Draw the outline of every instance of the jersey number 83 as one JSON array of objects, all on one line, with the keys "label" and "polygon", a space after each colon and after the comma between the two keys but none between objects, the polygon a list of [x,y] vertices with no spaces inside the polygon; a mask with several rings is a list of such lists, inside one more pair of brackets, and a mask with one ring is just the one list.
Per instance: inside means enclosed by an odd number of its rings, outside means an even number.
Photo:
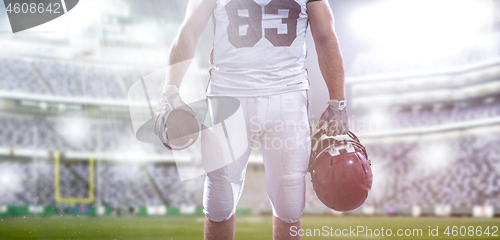
[{"label": "jersey number 83", "polygon": [[248,47],[252,47],[263,37],[263,33],[262,29],[264,28],[264,37],[275,46],[280,47],[285,47],[290,46],[296,37],[297,23],[301,10],[301,6],[296,2],[292,0],[272,0],[265,6],[261,6],[252,0],[231,0],[225,7],[229,22],[227,29],[228,37],[229,42],[236,48]]}]

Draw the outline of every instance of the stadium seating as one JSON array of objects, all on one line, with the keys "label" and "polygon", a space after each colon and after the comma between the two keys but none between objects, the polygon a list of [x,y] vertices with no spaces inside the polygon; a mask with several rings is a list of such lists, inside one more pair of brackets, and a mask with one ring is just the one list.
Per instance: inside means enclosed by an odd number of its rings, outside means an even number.
[{"label": "stadium seating", "polygon": [[[500,151],[497,146],[500,141],[500,135],[471,135],[453,139],[434,141],[425,141],[404,143],[374,144],[367,146],[376,176],[371,194],[367,200],[367,204],[377,206],[407,206],[418,205],[423,206],[450,205],[456,207],[470,207],[474,205],[485,205],[498,206],[500,202],[498,198],[500,191]],[[441,152],[437,152],[432,149],[437,145],[446,147],[440,147]]]},{"label": "stadium seating", "polygon": [[500,103],[496,102],[495,103],[485,104],[480,104],[464,107],[457,106],[452,108],[435,110],[430,109],[417,111],[405,111],[389,113],[383,113],[385,116],[383,122],[378,122],[372,118],[374,116],[370,113],[362,113],[355,116],[356,122],[367,123],[368,127],[353,128],[360,132],[385,131],[390,130],[405,129],[409,129],[421,127],[437,126],[461,122],[486,119],[500,116]]},{"label": "stadium seating", "polygon": [[[148,180],[148,174],[140,165],[108,164],[97,164],[96,169],[95,203],[113,207],[157,206],[166,204],[160,198],[164,196],[173,201],[167,202],[167,206],[194,205],[201,205],[201,182],[192,182],[187,185],[178,180],[175,166],[156,166],[152,172],[165,174],[163,179],[156,175],[155,182],[160,183],[159,190],[163,196],[157,194],[153,185]],[[55,205],[54,190],[54,165],[46,161],[29,162],[13,161],[0,161],[0,169],[8,170],[10,186],[0,189],[0,204],[29,205]],[[88,198],[88,165],[84,162],[72,162],[60,165],[60,194],[62,198]]]},{"label": "stadium seating", "polygon": [[[485,205],[500,206],[500,135],[473,133],[431,140],[418,140],[371,143],[366,145],[373,164],[374,186],[365,204],[378,207],[391,206],[407,207],[414,205],[429,207],[440,204],[458,207],[469,207],[475,205]],[[44,95],[51,95],[69,98],[118,99],[126,101],[128,88],[140,78],[155,70],[136,67],[114,66],[101,66],[91,63],[49,60],[7,58],[3,56],[0,60],[0,91]],[[88,125],[78,136],[68,135],[68,128],[80,127],[79,123],[71,124],[72,118],[66,116],[24,115],[17,113],[0,115],[0,149],[58,151],[63,152],[120,154],[127,153],[130,147],[145,148],[136,144],[129,119],[101,119],[85,118]],[[118,161],[100,161],[96,165],[95,204],[113,207],[202,205],[203,178],[181,182],[175,166],[164,163],[122,163]],[[0,183],[9,182],[0,189],[0,204],[47,205],[57,204],[54,198],[54,165],[49,158],[27,158],[0,157]],[[490,102],[469,102],[445,108],[407,110],[395,110],[387,115],[388,124],[376,124],[374,128],[365,128],[365,132],[422,128],[487,119],[500,116],[500,106],[497,100]],[[66,197],[84,197],[88,195],[88,166],[85,161],[74,161],[60,165],[61,194]],[[306,205],[308,209],[324,209],[308,182]],[[150,154],[171,154],[162,145],[151,145],[141,151]],[[370,122],[373,116],[368,112],[359,112],[355,119]],[[398,65],[390,69],[363,70],[371,73],[393,71]],[[268,200],[262,200],[263,208],[269,209]],[[481,55],[469,61],[476,61],[487,57]],[[467,64],[464,59],[456,65]]]},{"label": "stadium seating", "polygon": [[0,91],[17,92],[35,94],[54,95],[54,96],[108,99],[127,99],[128,88],[136,81],[157,69],[147,69],[136,67],[132,67],[100,66],[95,64],[80,62],[71,62],[30,59],[15,59],[2,57],[0,60]]},{"label": "stadium seating", "polygon": [[[89,125],[85,132],[78,132],[82,135],[76,136],[68,136],[66,128],[79,127],[72,123],[73,118],[67,119],[63,118],[57,119],[27,118],[16,116],[0,116],[0,124],[3,128],[0,131],[0,147],[19,148],[23,149],[34,148],[58,151],[95,152],[118,152],[122,150],[127,139],[134,138],[132,127],[129,122],[114,122],[90,121]],[[149,145],[152,147],[147,150],[151,153],[167,153],[167,149],[159,145]],[[18,130],[23,128],[23,132]]]}]

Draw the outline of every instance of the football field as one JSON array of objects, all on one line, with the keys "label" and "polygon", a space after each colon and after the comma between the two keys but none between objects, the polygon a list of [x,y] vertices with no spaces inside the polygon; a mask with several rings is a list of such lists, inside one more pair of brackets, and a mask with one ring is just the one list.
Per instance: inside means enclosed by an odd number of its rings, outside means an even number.
[{"label": "football field", "polygon": [[[122,218],[114,217],[91,218],[87,217],[21,217],[19,218],[0,218],[0,239],[139,239],[143,240],[150,239],[182,240],[195,239],[202,239],[203,217],[126,217]],[[446,218],[375,217],[345,217],[323,216],[306,216],[303,220],[303,231],[292,230],[290,234],[305,234],[304,239],[361,239],[372,238],[384,239],[388,238],[419,239],[500,239],[498,228],[500,224],[500,219]],[[238,217],[236,239],[242,240],[259,239],[271,239],[271,216],[261,217]]]}]

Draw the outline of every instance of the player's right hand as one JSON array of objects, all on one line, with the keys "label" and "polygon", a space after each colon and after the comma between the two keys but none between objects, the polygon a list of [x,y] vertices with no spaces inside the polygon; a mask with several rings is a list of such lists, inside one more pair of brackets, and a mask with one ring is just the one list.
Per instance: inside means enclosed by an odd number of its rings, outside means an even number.
[{"label": "player's right hand", "polygon": [[327,108],[321,116],[318,124],[316,128],[319,129],[327,122],[327,127],[325,133],[328,136],[344,135],[348,133],[349,129],[347,113],[345,105],[339,109],[338,105],[338,101],[334,100],[330,100]]},{"label": "player's right hand", "polygon": [[168,144],[168,140],[166,134],[166,129],[165,124],[169,114],[175,109],[183,110],[195,116],[196,114],[190,107],[183,102],[179,93],[179,89],[173,85],[169,85],[164,88],[161,99],[157,102],[156,111],[153,118],[153,126],[155,135],[159,137],[162,142]]}]

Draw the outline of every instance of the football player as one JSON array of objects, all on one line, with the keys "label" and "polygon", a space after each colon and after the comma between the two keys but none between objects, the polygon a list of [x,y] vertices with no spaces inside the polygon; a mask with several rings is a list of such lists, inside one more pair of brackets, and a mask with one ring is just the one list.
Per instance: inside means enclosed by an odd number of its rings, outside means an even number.
[{"label": "football player", "polygon": [[[255,135],[261,135],[261,149],[264,160],[267,192],[273,209],[273,239],[300,239],[300,236],[291,236],[290,227],[301,228],[301,220],[305,204],[305,180],[311,147],[311,129],[308,111],[308,81],[307,72],[303,67],[306,54],[306,30],[309,24],[315,43],[321,72],[328,88],[330,99],[317,128],[327,125],[327,135],[346,134],[348,130],[344,84],[343,62],[334,28],[334,19],[327,0],[190,0],[184,20],[171,47],[165,87],[155,115],[155,134],[163,137],[165,115],[182,102],[179,95],[178,88],[194,54],[199,39],[210,18],[214,21],[214,45],[211,57],[213,65],[206,93],[209,105],[212,98],[220,96],[230,96],[238,99],[246,119],[246,136],[239,136],[249,140],[246,152],[226,166],[207,173],[203,203],[205,215],[204,239],[234,239],[235,227],[235,209],[242,192],[246,168]],[[202,161],[227,157],[203,151],[203,145],[209,144],[201,134]],[[216,110],[211,117],[217,118]]]}]

